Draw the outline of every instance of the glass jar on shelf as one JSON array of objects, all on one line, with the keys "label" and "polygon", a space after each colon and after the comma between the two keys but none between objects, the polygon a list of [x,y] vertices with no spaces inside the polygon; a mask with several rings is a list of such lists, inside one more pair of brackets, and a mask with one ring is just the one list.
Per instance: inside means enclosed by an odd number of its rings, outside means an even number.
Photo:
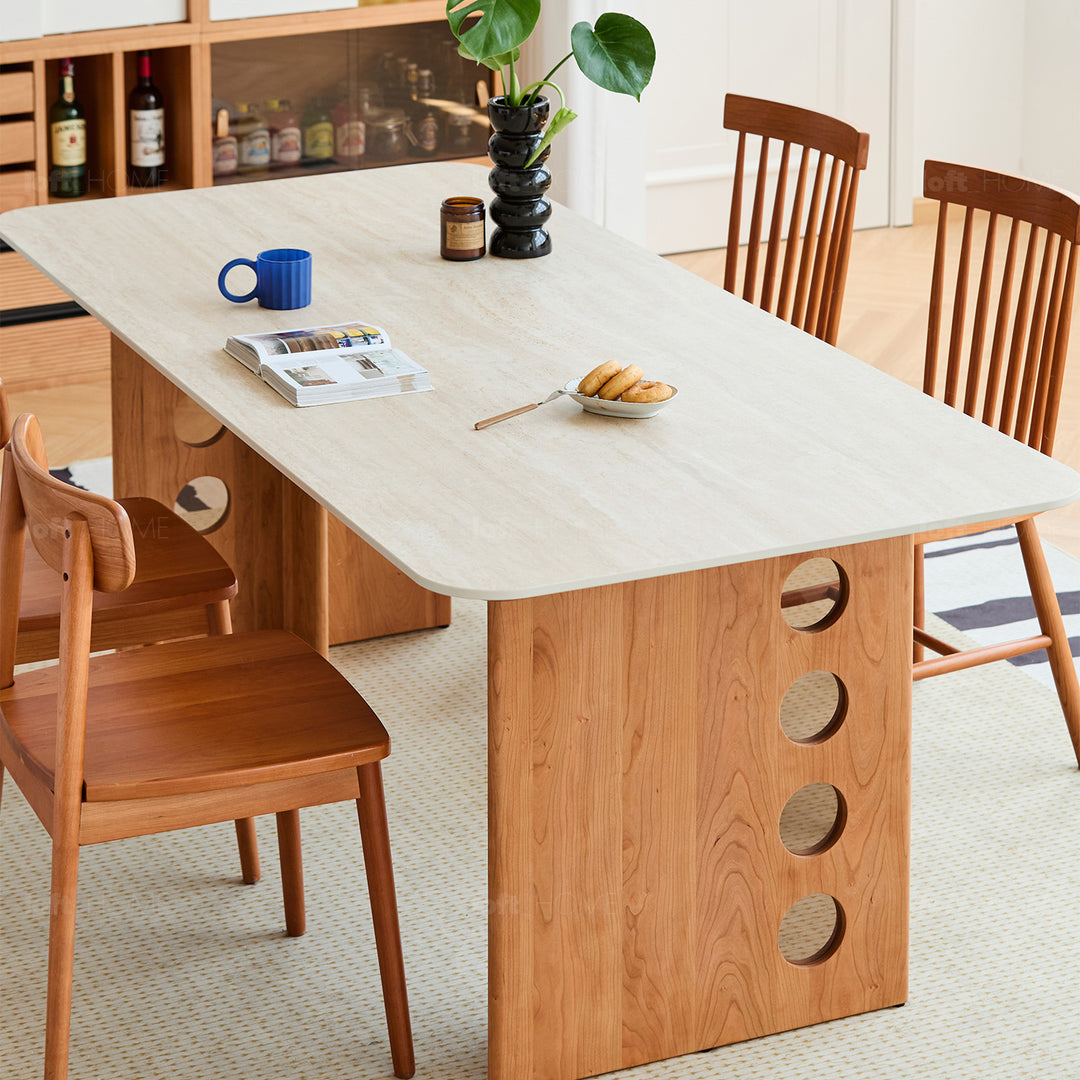
[{"label": "glass jar on shelf", "polygon": [[271,156],[269,127],[257,104],[239,104],[234,127],[238,145],[238,172],[249,173],[264,171],[269,168]]},{"label": "glass jar on shelf", "polygon": [[271,168],[284,168],[299,165],[302,157],[302,138],[299,119],[289,99],[270,99],[267,103],[267,115],[270,132]]},{"label": "glass jar on shelf", "polygon": [[211,122],[212,136],[212,171],[214,178],[235,175],[238,170],[238,141],[234,132],[229,107],[216,100]]},{"label": "glass jar on shelf", "polygon": [[473,134],[474,120],[473,111],[462,108],[453,110],[447,109],[445,113],[445,134],[443,149],[446,153],[458,156],[472,155],[475,151]]},{"label": "glass jar on shelf", "polygon": [[372,163],[389,164],[405,160],[408,155],[408,144],[406,133],[407,116],[402,109],[380,109],[369,112],[367,132],[367,160]]}]

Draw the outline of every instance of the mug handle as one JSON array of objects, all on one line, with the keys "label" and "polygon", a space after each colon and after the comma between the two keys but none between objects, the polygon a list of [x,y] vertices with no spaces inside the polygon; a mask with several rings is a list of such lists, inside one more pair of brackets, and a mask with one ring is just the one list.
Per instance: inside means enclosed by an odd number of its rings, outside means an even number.
[{"label": "mug handle", "polygon": [[[245,258],[237,258],[232,260],[221,269],[218,279],[218,287],[223,296],[235,303],[243,303],[254,299],[258,292],[258,271],[256,262]],[[229,271],[239,265],[245,265],[251,267],[256,274],[256,285],[247,295],[237,296],[227,290],[225,280]]]}]

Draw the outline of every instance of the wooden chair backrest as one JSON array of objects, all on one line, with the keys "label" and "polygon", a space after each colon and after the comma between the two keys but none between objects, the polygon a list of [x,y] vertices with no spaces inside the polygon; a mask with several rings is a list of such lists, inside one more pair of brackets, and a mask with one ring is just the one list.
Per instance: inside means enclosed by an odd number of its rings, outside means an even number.
[{"label": "wooden chair backrest", "polygon": [[84,518],[89,530],[93,552],[92,583],[94,589],[107,592],[121,591],[131,585],[135,572],[134,544],[128,514],[120,505],[108,497],[80,489],[57,479],[48,472],[47,458],[38,422],[32,414],[24,413],[14,422],[9,449],[16,476],[18,496],[31,540],[44,562],[59,573],[64,571],[64,551],[68,520]]},{"label": "wooden chair backrest", "polygon": [[[724,288],[738,294],[738,262],[748,135],[761,138],[741,292],[742,297],[832,345],[836,343],[845,285],[860,172],[867,166],[869,135],[831,116],[771,101],[730,94],[725,99],[724,127],[739,133],[726,254]],[[788,207],[787,188],[793,146],[800,150],[795,191]],[[768,194],[771,145],[781,143],[777,178],[770,198]],[[813,155],[817,154],[809,205],[806,201],[807,180]],[[764,228],[766,249],[763,272],[758,269]]]},{"label": "wooden chair backrest", "polygon": [[[924,165],[924,196],[940,202],[931,290],[923,391],[1048,455],[1052,453],[1072,316],[1080,222],[1080,200],[1067,192],[1026,179],[977,168],[929,160]],[[946,257],[947,221],[950,204],[965,207],[963,233],[955,268]],[[986,214],[986,233],[972,308],[969,286],[976,277],[971,259],[976,210]],[[942,324],[945,320],[945,278],[954,278],[946,363],[942,379],[938,358]],[[1005,259],[996,258],[995,250],[1000,218],[1010,222]],[[1025,251],[1019,280],[1015,271],[1021,246]]]}]

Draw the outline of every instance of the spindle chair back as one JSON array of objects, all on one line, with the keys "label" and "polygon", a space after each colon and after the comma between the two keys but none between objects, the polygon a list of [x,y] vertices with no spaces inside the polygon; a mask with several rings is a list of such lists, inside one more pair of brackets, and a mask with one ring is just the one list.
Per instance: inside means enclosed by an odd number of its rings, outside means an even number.
[{"label": "spindle chair back", "polygon": [[[930,296],[923,391],[1045,454],[1053,454],[1075,292],[1078,243],[1080,239],[1080,199],[1069,193],[1028,179],[979,168],[931,160],[924,163],[924,195],[940,203]],[[916,536],[914,677],[918,679],[1046,649],[1078,765],[1080,761],[1080,687],[1059,607],[1033,516],[992,523],[1016,528],[1041,633],[1029,637],[960,651],[926,633],[923,545],[931,541],[984,531],[988,524],[955,528]],[[963,232],[955,259],[946,251],[952,207],[963,210]],[[925,659],[924,647],[940,655]]]},{"label": "spindle chair back", "polygon": [[[725,98],[724,127],[739,132],[725,261],[724,288],[831,344],[836,344],[845,287],[860,174],[867,164],[869,135],[829,115],[767,100],[729,94]],[[750,136],[760,140],[742,277],[739,284],[740,239],[743,220],[744,186],[753,170]],[[788,199],[790,170],[797,169],[792,197]],[[762,245],[765,263],[759,272]],[[776,161],[776,180],[769,181]],[[772,152],[779,143],[778,163]]]}]

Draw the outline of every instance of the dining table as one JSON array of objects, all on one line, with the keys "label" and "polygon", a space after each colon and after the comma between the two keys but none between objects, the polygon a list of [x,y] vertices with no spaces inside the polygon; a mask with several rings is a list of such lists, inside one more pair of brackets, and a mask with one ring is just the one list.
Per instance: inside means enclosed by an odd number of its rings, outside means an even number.
[{"label": "dining table", "polygon": [[[115,493],[173,501],[188,482],[211,475],[227,492],[221,517],[206,527],[241,579],[237,626],[286,625],[321,646],[381,632],[449,633],[452,596],[487,602],[488,841],[488,1067],[493,1080],[571,1080],[905,1002],[908,974],[913,535],[934,529],[1041,512],[1080,497],[1078,474],[559,205],[551,217],[552,253],[539,259],[441,259],[438,210],[447,196],[490,196],[485,169],[466,163],[423,163],[15,209],[0,216],[0,236],[111,330]],[[393,344],[429,371],[433,390],[297,409],[222,349],[229,336],[358,321],[385,327]],[[232,304],[217,291],[217,273],[230,259],[281,246],[312,252],[312,303],[299,311]],[[543,399],[610,359],[678,389],[653,417],[629,418],[590,412],[568,394],[479,431],[476,421]],[[829,804],[823,828],[799,839],[784,834],[785,812],[807,791]],[[791,702],[816,678],[831,692],[807,727],[788,723]],[[826,917],[800,946],[790,927],[809,909]],[[57,364],[80,347],[76,332],[54,343]]]}]

